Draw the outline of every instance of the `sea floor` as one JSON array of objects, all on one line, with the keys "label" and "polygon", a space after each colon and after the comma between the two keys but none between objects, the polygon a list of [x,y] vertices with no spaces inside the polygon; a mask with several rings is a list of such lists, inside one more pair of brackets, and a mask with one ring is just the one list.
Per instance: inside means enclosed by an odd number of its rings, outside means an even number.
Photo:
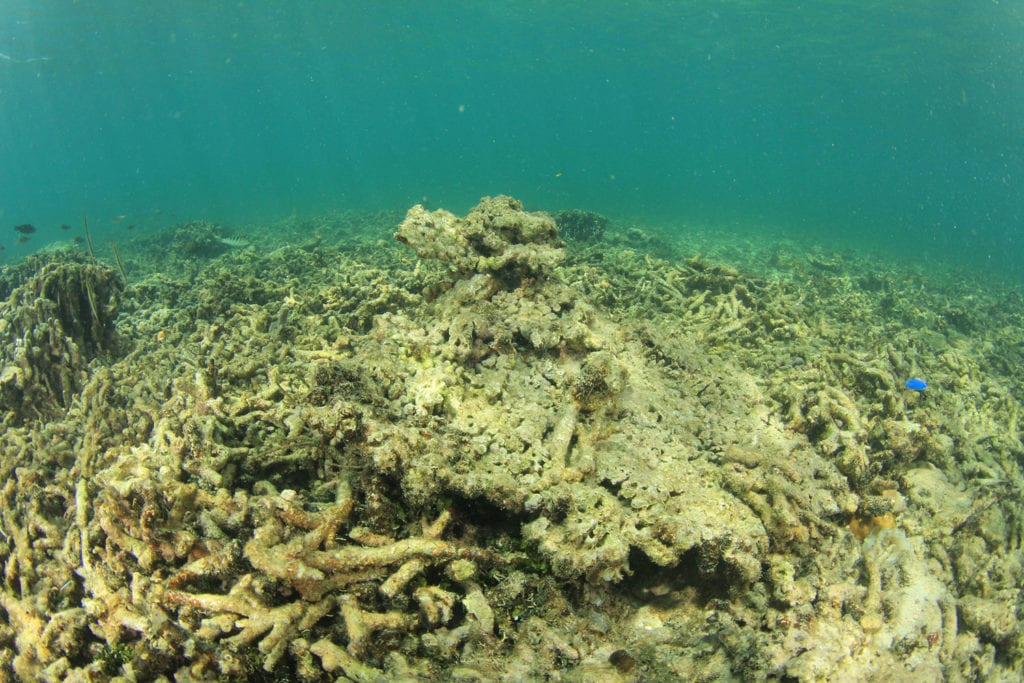
[{"label": "sea floor", "polygon": [[[122,265],[69,244],[0,271],[0,680],[622,680],[1020,680],[1024,653],[1020,614],[1024,573],[1024,478],[1019,420],[1024,369],[1022,290],[979,274],[913,266],[859,252],[614,222],[559,242],[553,220],[502,197],[485,200],[465,218],[413,208],[408,215],[345,212],[241,230],[197,221],[121,244]],[[928,383],[922,392],[905,387],[912,377]]]}]

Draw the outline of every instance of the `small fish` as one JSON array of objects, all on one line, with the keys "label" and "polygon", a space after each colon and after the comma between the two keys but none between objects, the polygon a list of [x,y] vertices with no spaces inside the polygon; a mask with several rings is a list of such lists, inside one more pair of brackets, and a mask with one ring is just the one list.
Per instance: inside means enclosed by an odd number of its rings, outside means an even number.
[{"label": "small fish", "polygon": [[85,243],[85,242],[84,238],[80,235],[76,235],[73,240],[76,245],[81,245]]},{"label": "small fish", "polygon": [[30,237],[26,235],[21,235],[23,236],[18,237],[16,241],[17,244],[20,245],[24,244],[31,240],[31,237]]},{"label": "small fish", "polygon": [[113,218],[111,222],[118,223],[126,219],[127,217],[126,215],[122,214],[123,215],[118,215]]},{"label": "small fish", "polygon": [[911,390],[920,392],[927,388],[927,383],[920,379],[914,378],[906,380],[905,387]]},{"label": "small fish", "polygon": [[232,248],[243,248],[249,246],[249,242],[243,238],[231,237],[225,237],[218,240],[221,243]]},{"label": "small fish", "polygon": [[27,235],[36,232],[36,228],[30,224],[24,224],[20,225],[14,226],[14,230],[21,233]]},{"label": "small fish", "polygon": [[62,231],[67,231],[71,229],[69,225],[67,224],[62,224],[59,226]]},{"label": "small fish", "polygon": [[134,224],[130,224],[126,226],[126,229],[129,230],[129,231],[134,229],[135,227],[135,225]]}]

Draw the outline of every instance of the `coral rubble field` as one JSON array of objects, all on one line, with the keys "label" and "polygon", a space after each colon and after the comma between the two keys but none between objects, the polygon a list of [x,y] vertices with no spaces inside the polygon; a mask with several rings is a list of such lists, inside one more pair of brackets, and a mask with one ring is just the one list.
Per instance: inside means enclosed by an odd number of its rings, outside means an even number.
[{"label": "coral rubble field", "polygon": [[[464,217],[414,206],[405,217],[339,215],[312,222],[286,243],[256,229],[241,237],[199,221],[124,246],[127,277],[73,247],[34,256],[0,274],[0,679],[32,681],[641,680],[1019,680],[1024,664],[1020,587],[1024,578],[1024,455],[1018,426],[1024,359],[1020,339],[1024,300],[1013,286],[995,288],[969,275],[899,269],[861,256],[762,244],[739,259],[691,253],[673,239],[585,212],[529,213],[514,198],[486,198]],[[906,388],[909,377],[928,381],[924,392]]]}]

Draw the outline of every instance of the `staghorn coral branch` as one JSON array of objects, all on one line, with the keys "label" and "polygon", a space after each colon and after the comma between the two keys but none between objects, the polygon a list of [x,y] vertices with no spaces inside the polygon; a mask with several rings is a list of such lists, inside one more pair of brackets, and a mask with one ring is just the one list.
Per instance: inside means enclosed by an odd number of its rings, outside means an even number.
[{"label": "staghorn coral branch", "polygon": [[[204,620],[207,635],[211,637],[227,628],[236,628],[240,631],[224,642],[239,646],[251,644],[262,636],[258,648],[265,656],[263,667],[267,672],[272,671],[298,634],[314,625],[335,607],[335,597],[328,597],[313,603],[298,601],[276,607],[266,607],[255,593],[252,586],[252,575],[246,575],[232,589],[228,595],[198,594],[169,590],[164,593],[164,601],[170,605],[190,607],[213,615],[210,619]],[[240,619],[225,619],[225,613],[240,615]]]},{"label": "staghorn coral branch", "polygon": [[477,548],[463,547],[441,540],[418,538],[406,538],[387,546],[370,548],[355,546],[346,546],[330,551],[311,551],[305,557],[311,567],[331,572],[350,572],[368,568],[389,566],[404,563],[416,557],[430,562],[449,561],[455,559],[476,559],[490,561],[495,559],[492,553]]}]

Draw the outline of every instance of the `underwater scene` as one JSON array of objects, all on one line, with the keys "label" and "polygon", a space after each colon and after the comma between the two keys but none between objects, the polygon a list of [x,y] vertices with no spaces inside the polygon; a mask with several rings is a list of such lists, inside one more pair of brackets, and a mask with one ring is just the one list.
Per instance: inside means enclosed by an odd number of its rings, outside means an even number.
[{"label": "underwater scene", "polygon": [[225,2],[5,1],[0,21],[0,681],[1017,681],[1024,677],[1024,186],[1024,6],[1010,2],[505,1]]}]

